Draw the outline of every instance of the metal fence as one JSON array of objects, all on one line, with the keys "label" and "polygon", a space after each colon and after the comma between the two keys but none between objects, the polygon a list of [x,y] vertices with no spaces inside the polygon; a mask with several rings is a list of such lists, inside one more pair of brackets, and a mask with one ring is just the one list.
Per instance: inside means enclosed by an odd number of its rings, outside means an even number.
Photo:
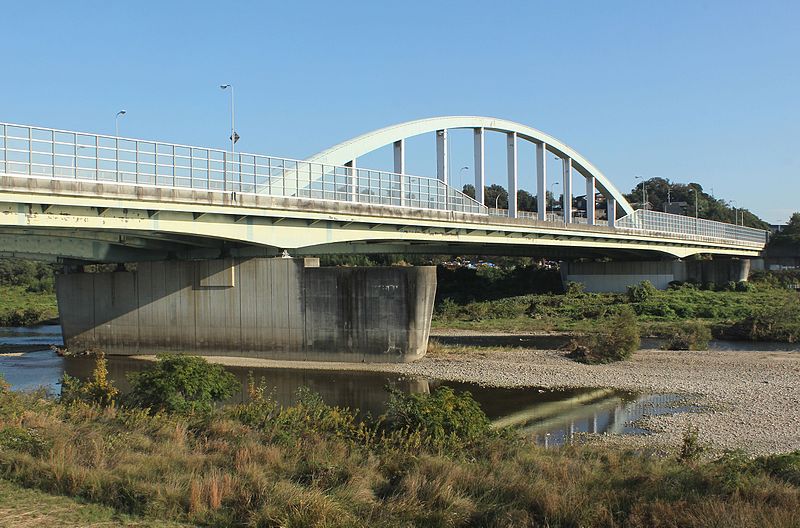
[{"label": "metal fence", "polygon": [[44,128],[0,123],[0,173],[63,179],[72,179],[163,187],[182,188],[337,201],[486,214],[487,208],[468,196],[436,179],[389,172],[332,165],[213,149]]},{"label": "metal fence", "polygon": [[624,229],[630,229],[639,232],[644,231],[656,234],[678,235],[682,238],[712,242],[720,240],[758,247],[763,246],[768,240],[768,233],[763,230],[714,221],[656,211],[639,209],[617,220],[616,227]]}]

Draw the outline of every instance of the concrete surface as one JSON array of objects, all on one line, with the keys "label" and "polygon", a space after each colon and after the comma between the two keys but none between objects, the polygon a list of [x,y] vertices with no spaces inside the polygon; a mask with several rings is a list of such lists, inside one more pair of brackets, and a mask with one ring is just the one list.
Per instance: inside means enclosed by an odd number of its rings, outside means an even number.
[{"label": "concrete surface", "polygon": [[57,276],[56,289],[65,345],[72,353],[97,348],[109,354],[150,354],[163,352],[295,360],[390,362],[409,361],[423,356],[426,351],[436,286],[435,267],[346,268],[318,268],[318,259],[253,258],[200,261],[137,262],[135,271],[65,274]]}]

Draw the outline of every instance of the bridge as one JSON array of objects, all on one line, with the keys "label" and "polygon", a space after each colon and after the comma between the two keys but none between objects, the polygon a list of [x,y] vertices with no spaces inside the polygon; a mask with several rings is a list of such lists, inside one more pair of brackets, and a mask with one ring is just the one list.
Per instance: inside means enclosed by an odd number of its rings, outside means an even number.
[{"label": "bridge", "polygon": [[[505,120],[479,117],[446,117],[413,121],[373,132],[335,146],[303,161],[182,145],[0,123],[0,250],[3,254],[94,262],[279,255],[285,251],[294,256],[334,253],[469,253],[597,257],[601,256],[684,257],[699,253],[745,257],[758,255],[767,240],[765,231],[684,216],[634,209],[606,176],[569,146],[535,129]],[[503,133],[507,140],[509,210],[490,210],[482,204],[486,179],[484,139],[488,131]],[[449,185],[447,151],[448,129],[467,128],[474,131],[475,200]],[[437,149],[436,178],[405,174],[405,139],[427,132],[435,132]],[[536,148],[537,213],[518,210],[516,199],[521,180],[516,157],[526,141]],[[548,210],[545,191],[550,180],[545,159],[547,152],[559,157],[564,209],[559,216]],[[394,172],[358,167],[358,157],[388,144],[394,149]],[[573,173],[585,178],[586,206],[583,211],[573,211]]]},{"label": "bridge", "polygon": [[[69,265],[56,283],[65,342],[69,348],[104,348],[112,354],[169,351],[312,359],[409,360],[425,353],[436,282],[434,269],[325,269],[306,257],[334,253],[395,253],[529,255],[562,259],[608,257],[620,260],[656,260],[648,273],[664,283],[677,274],[662,268],[672,260],[699,254],[741,258],[758,256],[768,239],[765,231],[632,207],[609,178],[571,147],[537,129],[495,118],[460,116],[417,120],[370,132],[302,160],[0,122],[0,254],[61,261]],[[451,186],[448,156],[449,130],[469,129],[474,138],[475,199]],[[483,204],[486,181],[486,134],[505,135],[508,209],[489,209]],[[435,177],[406,174],[406,139],[426,133],[434,134],[437,151]],[[563,211],[547,210],[548,155],[559,159]],[[383,146],[393,149],[393,171],[360,167],[359,159]],[[516,190],[536,182],[537,211],[519,210]],[[518,153],[527,146],[536,150],[536,174],[519,174]],[[584,179],[585,207],[573,208],[573,176]],[[114,273],[85,273],[85,263],[120,263]],[[643,272],[627,270],[616,278],[623,286]],[[587,282],[599,272],[586,263],[578,272]]]}]

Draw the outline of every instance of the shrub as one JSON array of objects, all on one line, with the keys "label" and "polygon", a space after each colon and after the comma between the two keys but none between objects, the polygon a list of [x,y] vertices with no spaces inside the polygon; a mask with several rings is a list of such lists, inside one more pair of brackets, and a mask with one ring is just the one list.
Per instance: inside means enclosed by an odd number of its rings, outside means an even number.
[{"label": "shrub", "polygon": [[709,328],[700,322],[690,321],[679,326],[675,326],[673,334],[665,345],[665,349],[670,350],[707,350],[711,336],[711,332]]},{"label": "shrub", "polygon": [[565,294],[569,297],[577,297],[583,295],[585,292],[585,284],[578,282],[569,282],[566,287]]},{"label": "shrub", "polygon": [[640,344],[639,331],[634,312],[629,306],[623,306],[616,314],[606,318],[598,331],[577,342],[579,346],[575,347],[571,356],[577,360],[588,363],[606,363],[628,359],[638,348]]},{"label": "shrub", "polygon": [[441,318],[445,320],[449,320],[458,317],[460,309],[459,305],[450,298],[449,297],[444,299],[441,303],[436,309],[437,315]]},{"label": "shrub", "polygon": [[119,390],[108,380],[107,361],[102,352],[97,355],[95,367],[92,377],[89,381],[83,382],[64,373],[62,379],[61,402],[68,403],[79,401],[90,403],[97,404],[103,407],[112,406],[119,394]]},{"label": "shrub", "polygon": [[682,446],[677,458],[682,462],[692,462],[697,460],[709,449],[708,445],[700,441],[699,436],[699,432],[697,428],[690,426],[684,431]]},{"label": "shrub", "polygon": [[756,458],[753,462],[757,468],[796,486],[800,486],[800,449],[790,453],[769,455]]},{"label": "shrub", "polygon": [[636,285],[630,286],[627,289],[628,302],[637,303],[645,302],[654,296],[657,292],[657,290],[653,284],[649,281],[645,280]]},{"label": "shrub", "polygon": [[11,426],[0,429],[0,450],[5,449],[24,452],[34,456],[39,456],[46,452],[50,445],[37,431],[14,426]]},{"label": "shrub", "polygon": [[772,340],[792,343],[800,341],[800,298],[785,299],[784,301],[768,308],[761,308],[751,315],[735,323],[724,332],[724,336],[762,341]]},{"label": "shrub", "polygon": [[205,359],[196,356],[174,355],[159,355],[156,363],[143,371],[129,375],[131,390],[127,400],[133,405],[150,409],[154,412],[159,411],[186,413],[206,413],[211,411],[215,403],[230,397],[241,387],[235,376],[221,366],[208,363]]},{"label": "shrub", "polygon": [[489,436],[491,430],[488,418],[469,392],[455,393],[451,388],[441,387],[431,394],[406,394],[396,390],[391,390],[387,410],[387,426],[390,431],[402,431],[404,436],[419,435],[423,444],[435,449],[450,451],[465,448]]}]

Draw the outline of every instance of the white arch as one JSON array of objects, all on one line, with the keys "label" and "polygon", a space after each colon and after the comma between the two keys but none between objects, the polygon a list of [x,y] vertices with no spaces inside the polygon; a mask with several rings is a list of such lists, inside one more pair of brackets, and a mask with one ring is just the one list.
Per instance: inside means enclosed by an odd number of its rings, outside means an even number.
[{"label": "white arch", "polygon": [[338,144],[308,158],[307,161],[336,165],[344,165],[374,150],[420,134],[458,128],[484,129],[506,133],[516,133],[518,137],[540,145],[544,145],[546,149],[563,159],[571,160],[573,169],[586,178],[593,177],[598,189],[608,198],[613,198],[626,214],[631,214],[634,210],[622,194],[604,174],[576,151],[567,145],[553,137],[536,129],[511,121],[497,118],[474,116],[447,116],[416,120],[394,125],[370,132]]}]

